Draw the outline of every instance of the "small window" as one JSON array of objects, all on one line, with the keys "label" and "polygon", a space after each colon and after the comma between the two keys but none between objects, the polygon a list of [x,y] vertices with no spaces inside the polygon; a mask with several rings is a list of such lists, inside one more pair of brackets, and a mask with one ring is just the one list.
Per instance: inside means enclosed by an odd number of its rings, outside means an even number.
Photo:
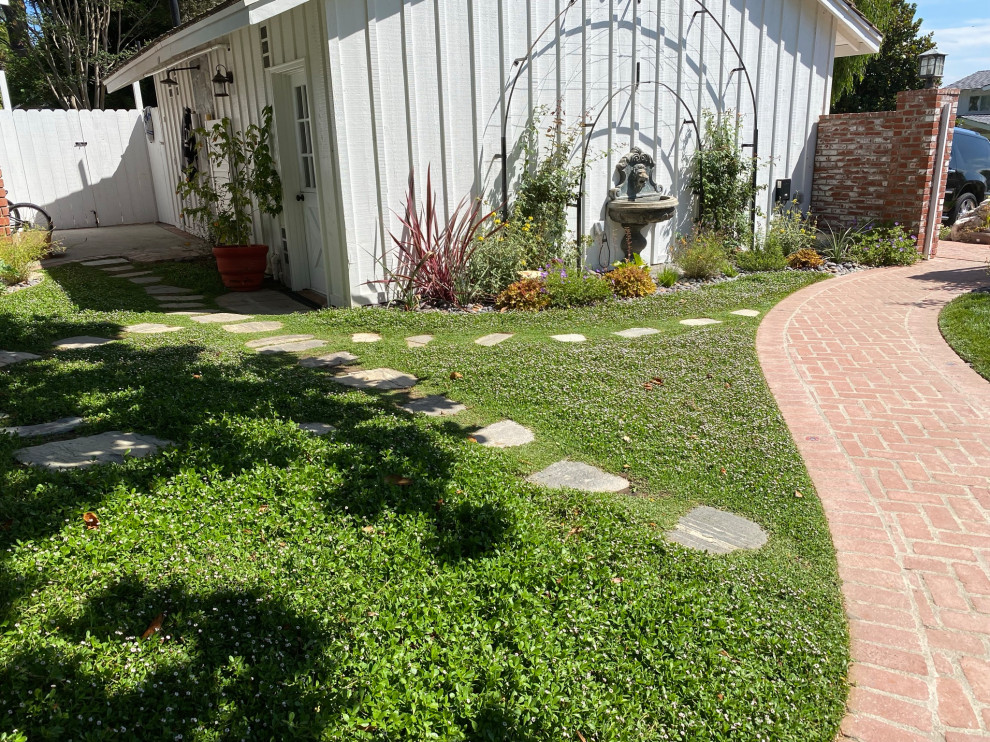
[{"label": "small window", "polygon": [[985,113],[990,112],[990,95],[983,95],[981,96],[970,96],[968,112],[981,112]]},{"label": "small window", "polygon": [[259,31],[261,43],[261,53],[263,68],[269,68],[271,64],[270,45],[267,26],[263,25],[259,27]]}]

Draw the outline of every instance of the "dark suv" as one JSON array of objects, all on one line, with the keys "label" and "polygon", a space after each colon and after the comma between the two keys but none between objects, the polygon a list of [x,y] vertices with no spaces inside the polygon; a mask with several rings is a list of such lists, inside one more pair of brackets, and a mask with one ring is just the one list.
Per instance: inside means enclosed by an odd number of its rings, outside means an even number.
[{"label": "dark suv", "polygon": [[953,131],[953,140],[943,208],[943,220],[952,225],[958,217],[966,214],[975,209],[986,197],[988,184],[990,180],[990,140],[976,132],[956,127]]}]

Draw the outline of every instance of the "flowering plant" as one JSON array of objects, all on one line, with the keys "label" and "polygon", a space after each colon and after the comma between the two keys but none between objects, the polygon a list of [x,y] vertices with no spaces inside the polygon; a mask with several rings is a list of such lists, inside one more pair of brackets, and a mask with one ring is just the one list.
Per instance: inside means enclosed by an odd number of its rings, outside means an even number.
[{"label": "flowering plant", "polygon": [[911,234],[899,223],[868,226],[856,235],[854,243],[849,252],[849,258],[862,265],[877,266],[911,265],[921,258],[917,248],[917,236]]}]

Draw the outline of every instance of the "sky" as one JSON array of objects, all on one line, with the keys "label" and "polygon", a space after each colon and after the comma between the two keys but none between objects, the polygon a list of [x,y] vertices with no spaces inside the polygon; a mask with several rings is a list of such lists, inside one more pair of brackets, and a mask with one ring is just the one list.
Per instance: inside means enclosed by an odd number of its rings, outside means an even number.
[{"label": "sky", "polygon": [[923,19],[922,32],[932,31],[939,50],[947,55],[943,85],[948,85],[977,71],[990,69],[990,2],[986,0],[915,0],[917,7],[917,16]]}]

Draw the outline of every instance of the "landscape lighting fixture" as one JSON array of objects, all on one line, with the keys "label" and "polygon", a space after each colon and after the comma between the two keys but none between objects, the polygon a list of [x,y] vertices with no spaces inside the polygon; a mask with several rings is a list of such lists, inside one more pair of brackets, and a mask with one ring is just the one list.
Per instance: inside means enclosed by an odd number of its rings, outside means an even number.
[{"label": "landscape lighting fixture", "polygon": [[919,76],[925,83],[927,88],[934,88],[943,77],[946,55],[941,53],[936,50],[933,50],[919,56]]},{"label": "landscape lighting fixture", "polygon": [[229,97],[227,86],[233,84],[233,74],[222,64],[216,65],[216,73],[212,79],[214,87],[215,97]]}]

